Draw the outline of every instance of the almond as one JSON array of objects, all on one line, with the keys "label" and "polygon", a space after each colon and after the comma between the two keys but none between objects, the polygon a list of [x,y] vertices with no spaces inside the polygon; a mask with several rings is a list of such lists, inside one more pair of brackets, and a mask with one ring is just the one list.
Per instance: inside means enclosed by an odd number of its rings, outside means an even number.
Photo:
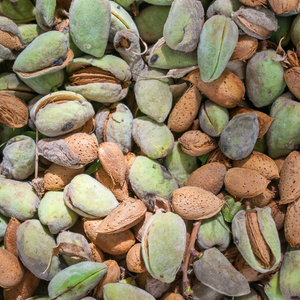
[{"label": "almond", "polygon": [[238,42],[230,59],[231,61],[236,60],[246,60],[252,57],[255,53],[257,49],[258,45],[258,40],[248,35],[240,35],[238,41]]},{"label": "almond", "polygon": [[249,198],[257,196],[263,192],[264,192],[268,185],[270,181],[269,181],[262,175],[258,171],[249,169],[241,168],[232,168],[226,172],[224,181],[225,187],[229,193],[233,196],[243,198]]},{"label": "almond", "polygon": [[248,282],[253,282],[258,281],[260,280],[259,275],[260,273],[252,268],[245,260],[241,254],[240,254],[236,257],[235,264],[235,268],[243,275],[244,275]]},{"label": "almond", "polygon": [[251,204],[251,208],[258,207],[262,208],[268,205],[273,198],[274,200],[275,195],[272,191],[267,188],[267,189],[257,196],[251,198],[247,198],[244,200],[249,200]]},{"label": "almond", "polygon": [[277,230],[283,229],[285,217],[287,209],[286,205],[277,205],[279,204],[275,201],[271,201],[268,205],[271,209],[271,215],[276,225]]},{"label": "almond", "polygon": [[283,164],[286,158],[284,155],[283,157],[279,157],[274,159],[274,161],[277,166],[279,174],[280,174]]},{"label": "almond", "polygon": [[210,192],[198,187],[187,186],[178,189],[173,192],[172,207],[175,213],[176,213],[184,219],[193,220],[206,219],[213,216],[219,212],[225,202],[214,195]]},{"label": "almond", "polygon": [[267,4],[267,0],[239,0],[242,4],[253,7],[257,6],[262,5],[266,6]]},{"label": "almond", "polygon": [[289,13],[291,11],[296,8],[299,3],[299,0],[269,0],[269,4],[275,12],[277,14]]},{"label": "almond", "polygon": [[221,163],[216,162],[214,163],[210,163],[203,166],[194,171],[190,176],[187,181],[186,186],[192,186],[199,187],[216,195],[219,193],[224,183],[224,179],[226,171],[227,171],[225,165]]},{"label": "almond", "polygon": [[299,223],[300,215],[300,198],[298,198],[298,199],[288,205],[284,224],[284,231],[287,242],[289,243],[291,247],[300,247],[300,221]]},{"label": "almond", "polygon": [[146,271],[147,271],[142,255],[141,248],[141,243],[137,243],[130,249],[126,257],[126,265],[129,271],[131,272],[138,273],[142,273]]},{"label": "almond", "polygon": [[227,156],[224,155],[219,147],[218,146],[215,150],[211,151],[208,158],[206,162],[206,164],[217,162],[221,163],[225,165],[227,169],[231,167],[230,160]]},{"label": "almond", "polygon": [[98,233],[103,234],[113,234],[121,232],[126,230],[130,228],[139,223],[142,219],[147,210],[145,205],[142,201],[137,199],[129,198],[121,203],[118,207],[113,210],[101,223],[97,230]]},{"label": "almond", "polygon": [[283,164],[280,174],[279,187],[280,199],[279,204],[285,204],[290,203],[296,200],[300,195],[300,155],[298,151],[293,151],[288,155]]},{"label": "almond", "polygon": [[105,258],[104,254],[103,253],[95,244],[91,243],[89,243],[90,248],[91,250],[91,254],[90,252],[91,259],[93,262],[97,262],[100,263],[104,262]]},{"label": "almond", "polygon": [[18,228],[21,224],[16,218],[12,217],[11,217],[5,232],[4,239],[4,245],[6,250],[10,252],[17,257],[18,257],[17,246],[17,238],[16,233]]},{"label": "almond", "polygon": [[132,228],[136,239],[141,242],[142,238],[143,231],[146,224],[150,218],[153,214],[154,213],[150,212],[147,211],[140,222]]}]

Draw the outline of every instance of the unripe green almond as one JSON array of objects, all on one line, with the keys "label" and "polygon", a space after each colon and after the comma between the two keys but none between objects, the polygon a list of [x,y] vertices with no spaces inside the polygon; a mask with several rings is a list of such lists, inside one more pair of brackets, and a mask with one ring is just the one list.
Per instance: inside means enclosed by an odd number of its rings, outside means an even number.
[{"label": "unripe green almond", "polygon": [[173,281],[181,265],[185,249],[186,239],[186,227],[182,218],[176,214],[170,212],[166,213],[161,213],[153,215],[148,221],[144,229],[142,239],[142,253],[144,261],[148,271],[151,275],[153,277],[163,282],[169,283]]},{"label": "unripe green almond", "polygon": [[253,151],[261,152],[262,153],[266,153],[268,148],[267,147],[267,142],[266,135],[265,135],[261,137],[257,139],[257,140],[253,149]]},{"label": "unripe green almond", "polygon": [[67,36],[67,44],[68,48],[70,48],[73,52],[74,54],[74,58],[77,58],[82,56],[83,55],[83,51],[82,51],[77,47],[73,41],[71,36],[69,32],[67,32],[68,33],[65,33],[66,38]]},{"label": "unripe green almond", "polygon": [[52,234],[56,234],[63,230],[65,230],[73,226],[76,222],[78,218],[78,214],[73,211],[69,208],[66,205],[63,198],[63,191],[47,191],[42,199],[38,209],[38,215],[41,223],[48,226],[49,230]]},{"label": "unripe green almond", "polygon": [[4,216],[5,215],[0,214],[0,242],[3,241],[3,240],[5,233],[9,220],[9,218]]},{"label": "unripe green almond", "polygon": [[14,217],[21,221],[25,221],[34,217],[40,204],[40,200],[35,193],[32,187],[29,183],[6,179],[0,176],[0,187],[1,185],[0,194],[0,213],[8,217]]},{"label": "unripe green almond", "polygon": [[136,1],[132,0],[116,0],[118,1],[114,1],[117,3],[128,10],[130,10],[130,5],[134,3]]},{"label": "unripe green almond", "polygon": [[55,24],[56,20],[55,16],[56,0],[36,0],[36,10],[35,15],[37,24],[44,30],[46,31],[51,30],[51,29]]},{"label": "unripe green almond", "polygon": [[18,27],[22,35],[23,43],[26,47],[27,46],[39,35],[43,33],[45,33],[45,31],[40,28],[37,24],[33,24],[29,23],[30,24],[18,24]]},{"label": "unripe green almond", "polygon": [[269,299],[282,300],[286,300],[286,299],[283,295],[280,289],[280,271],[278,271],[272,278],[269,282],[265,284],[264,291],[266,295],[267,295]]},{"label": "unripe green almond", "polygon": [[212,3],[208,8],[207,13],[206,13],[208,18],[211,18],[212,16],[217,14],[226,16],[227,17],[231,17],[231,12],[233,12],[239,9],[242,5],[242,4],[240,1],[236,0],[216,0],[212,2]]},{"label": "unripe green almond", "polygon": [[299,102],[295,101],[295,97],[290,93],[285,93],[276,100],[271,107],[270,116],[271,117],[275,118],[270,127],[267,133],[267,137],[268,153],[270,157],[275,158],[287,155],[295,149],[297,149],[300,144],[300,134],[299,136],[300,124],[299,116],[300,112],[300,106]]},{"label": "unripe green almond", "polygon": [[163,6],[158,6],[152,5],[147,7],[140,11],[139,15],[134,17],[134,22],[135,22],[141,37],[145,42],[152,44],[156,43],[159,39],[163,37],[163,31],[164,25],[168,17],[169,12],[171,7]]},{"label": "unripe green almond", "polygon": [[125,283],[109,283],[104,286],[103,290],[103,294],[104,300],[121,300],[125,299],[136,300],[155,300],[155,298],[144,290]]},{"label": "unripe green almond", "polygon": [[119,205],[119,203],[116,199],[112,192],[98,181],[90,176],[85,174],[81,174],[74,177],[70,183],[64,189],[64,199],[67,206],[74,211],[80,215],[85,217],[94,219],[104,217],[108,215],[111,211]]},{"label": "unripe green almond", "polygon": [[48,292],[51,299],[64,300],[79,300],[87,294],[99,283],[102,278],[106,273],[107,269],[106,265],[102,263],[90,262],[82,262],[75,265],[69,267],[63,270],[56,275],[50,282],[48,288]]},{"label": "unripe green almond", "polygon": [[[279,43],[282,37],[284,37],[284,38],[281,43],[281,46],[284,47],[289,43],[291,39],[291,35],[293,32],[293,27],[291,27],[292,23],[292,17],[282,17],[276,16],[277,21],[278,19],[278,23],[279,29],[278,27],[277,31],[273,31],[270,40],[276,44],[279,45]],[[298,42],[300,37],[299,35]]]},{"label": "unripe green almond", "polygon": [[111,9],[109,0],[74,0],[71,4],[69,15],[70,32],[75,45],[84,52],[100,58],[104,55],[105,50],[108,40],[111,18]]},{"label": "unripe green almond", "polygon": [[166,169],[161,165],[154,161],[149,158],[142,156],[137,156],[130,170],[129,179],[132,187],[134,191],[140,199],[149,199],[150,202],[154,195],[160,197],[167,199],[171,199],[172,196],[172,192],[178,188],[176,181]]},{"label": "unripe green almond", "polygon": [[252,291],[248,294],[243,296],[236,297],[235,299],[238,300],[259,300],[262,298],[258,298],[258,295],[256,291],[251,288],[250,290]]},{"label": "unripe green almond", "polygon": [[193,295],[193,300],[204,300],[202,299],[211,300],[221,300],[223,296],[223,295],[216,291],[205,285],[200,282],[198,282],[192,287]]},{"label": "unripe green almond", "polygon": [[183,152],[178,142],[174,142],[174,147],[171,153],[165,157],[164,164],[173,177],[177,182],[179,186],[183,186],[193,172],[200,167],[199,162],[199,161],[196,156],[191,156]]},{"label": "unripe green almond", "polygon": [[219,146],[221,150],[225,155],[231,159],[235,160],[239,160],[246,157],[251,154],[256,142],[259,130],[259,127],[256,113],[252,114],[246,114],[238,115],[234,116],[223,130],[221,134],[219,142]]},{"label": "unripe green almond", "polygon": [[290,30],[291,34],[291,38],[294,45],[297,46],[298,42],[299,44],[300,38],[299,30],[300,28],[300,20],[299,13],[296,18],[295,18],[293,22]]},{"label": "unripe green almond", "polygon": [[[52,256],[52,250],[56,245],[55,240],[52,234],[48,231],[47,227],[42,225],[39,220],[29,220],[19,225],[17,232],[17,248],[19,257],[25,267],[37,277],[43,280],[50,280],[66,266],[60,262],[58,256]],[[51,262],[49,268],[47,269],[50,260],[51,258]]]},{"label": "unripe green almond", "polygon": [[7,142],[5,147],[3,151],[3,160],[0,166],[2,169],[2,174],[8,178],[12,178],[18,180],[24,180],[34,172],[35,166],[35,152],[36,152],[34,140],[29,137],[23,135],[19,135],[11,139]]},{"label": "unripe green almond", "polygon": [[35,8],[33,4],[30,0],[21,0],[14,2],[13,2],[9,0],[4,0],[0,2],[0,15],[6,16],[12,20],[17,23],[27,22],[35,19]]},{"label": "unripe green almond", "polygon": [[201,80],[205,82],[210,82],[218,78],[224,70],[238,42],[238,27],[231,19],[221,15],[215,15],[205,22],[201,34],[197,52],[198,58],[198,63],[200,70]]},{"label": "unripe green almond", "polygon": [[256,107],[261,107],[266,106],[274,102],[282,93],[285,89],[286,85],[283,74],[284,74],[284,70],[280,62],[273,61],[272,58],[275,54],[275,50],[267,50],[260,52],[258,52],[248,61],[246,69],[246,88],[247,94],[249,98]]},{"label": "unripe green almond", "polygon": [[74,258],[64,255],[63,256],[64,259],[69,266],[80,263],[80,262],[88,260],[90,261],[91,259],[90,257],[91,249],[88,242],[84,236],[80,234],[72,232],[66,231],[62,231],[64,232],[59,233],[56,240],[57,244],[64,243],[75,244],[73,245],[79,246],[83,248],[85,253],[88,258],[89,259],[78,259]]},{"label": "unripe green almond", "polygon": [[132,135],[134,140],[141,149],[149,158],[156,159],[164,157],[172,152],[174,145],[174,138],[172,133],[164,123],[159,123],[146,116],[144,117],[140,117],[133,120],[133,128]]},{"label": "unripe green almond", "polygon": [[52,300],[47,296],[35,296],[31,297],[25,300]]},{"label": "unripe green almond", "polygon": [[202,5],[200,1],[196,0],[174,0],[171,7],[167,20],[164,26],[163,35],[167,44],[170,48],[174,50],[178,50],[184,52],[190,52],[194,51],[197,47],[199,40],[200,34],[202,27],[202,23],[204,15],[204,10]]},{"label": "unripe green almond", "polygon": [[0,123],[0,132],[1,130],[0,139],[0,150],[2,151],[3,148],[7,141],[13,137],[21,134],[25,131],[28,130],[28,126],[26,125],[20,128],[16,128],[14,129],[9,127],[3,123]]}]

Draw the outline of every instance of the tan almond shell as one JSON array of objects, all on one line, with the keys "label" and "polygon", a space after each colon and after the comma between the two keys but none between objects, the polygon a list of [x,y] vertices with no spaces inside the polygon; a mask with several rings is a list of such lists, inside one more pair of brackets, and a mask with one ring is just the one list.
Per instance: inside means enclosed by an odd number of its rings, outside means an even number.
[{"label": "tan almond shell", "polygon": [[286,156],[282,156],[284,157],[279,157],[274,159],[274,161],[277,166],[279,174],[280,174],[282,167],[286,158]]},{"label": "tan almond shell", "polygon": [[296,200],[300,195],[300,153],[296,151],[292,151],[287,157],[284,162],[280,173],[279,188],[280,199],[279,204],[285,204],[290,203]]},{"label": "tan almond shell", "polygon": [[259,152],[253,151],[249,156],[243,159],[234,161],[233,160],[232,165],[233,167],[244,168],[258,171],[259,172],[265,177],[269,180],[275,180],[279,179],[279,174],[277,166],[275,162],[268,156],[264,154]]},{"label": "tan almond shell", "polygon": [[206,164],[194,171],[190,176],[187,181],[186,186],[192,186],[199,187],[216,195],[220,192],[221,188],[223,187],[225,174],[227,170],[224,164],[216,162],[212,163]]},{"label": "tan almond shell", "polygon": [[250,58],[255,54],[258,47],[258,40],[255,38],[245,34],[246,35],[239,35],[238,42],[230,59],[230,61],[246,60]]},{"label": "tan almond shell", "polygon": [[211,151],[208,158],[206,162],[206,164],[217,162],[221,163],[225,165],[227,169],[231,167],[230,161],[231,161],[228,157],[224,155],[219,147],[218,146],[215,150]]},{"label": "tan almond shell", "polygon": [[15,256],[18,257],[17,246],[17,238],[16,233],[18,228],[21,224],[16,218],[12,217],[11,217],[9,221],[8,225],[5,232],[4,239],[4,245],[6,250],[10,252]]},{"label": "tan almond shell", "polygon": [[293,67],[289,69],[287,69],[284,73],[284,78],[287,85],[290,91],[299,99],[300,99],[300,84],[299,86],[300,80],[300,76],[299,78],[300,71],[300,67]]},{"label": "tan almond shell", "polygon": [[143,231],[145,226],[148,221],[153,215],[153,213],[147,211],[140,222],[133,227],[132,229],[136,239],[141,242],[142,238]]},{"label": "tan almond shell", "polygon": [[27,106],[24,101],[17,97],[13,95],[5,93],[0,93],[0,122],[5,124],[6,125],[11,128],[18,128],[22,127],[26,125],[28,121],[28,110]]},{"label": "tan almond shell", "polygon": [[16,256],[15,256],[10,252],[0,247],[0,275],[1,273],[0,280],[0,286],[4,288],[11,288],[15,286],[21,282],[25,274],[25,269],[21,263]]},{"label": "tan almond shell", "polygon": [[99,145],[98,154],[99,155],[99,159],[106,172],[109,174],[115,184],[116,183],[123,185],[123,184],[125,180],[126,166],[125,159],[123,153],[117,144],[116,144],[112,142],[104,142]]},{"label": "tan almond shell", "polygon": [[182,132],[188,129],[192,124],[198,113],[200,107],[201,101],[201,97],[200,93],[198,89],[195,85],[192,85],[182,96],[175,106],[171,112],[169,116],[168,123],[167,125],[170,130],[174,132]]},{"label": "tan almond shell", "polygon": [[288,205],[285,217],[284,228],[285,237],[287,241],[291,247],[300,247],[300,224],[299,220],[300,204],[300,198],[297,199],[297,200],[293,202]]},{"label": "tan almond shell", "polygon": [[173,192],[172,205],[173,211],[184,219],[191,220],[207,219],[215,215],[220,211],[222,207],[225,202],[214,195],[210,192],[200,188],[196,187],[187,186],[178,189]]},{"label": "tan almond shell", "polygon": [[189,155],[194,156],[198,156],[203,155],[210,152],[218,147],[217,140],[200,131],[201,130],[192,130],[185,132],[178,140],[181,146],[182,151]]},{"label": "tan almond shell", "polygon": [[162,300],[184,300],[184,299],[181,295],[176,293],[171,293],[169,292],[165,294],[159,299]]},{"label": "tan almond shell", "polygon": [[288,13],[298,6],[299,0],[269,0],[268,2],[276,14],[279,14]]},{"label": "tan almond shell", "polygon": [[271,209],[271,215],[276,225],[277,230],[283,229],[287,207],[286,205],[277,205],[279,204],[275,201],[271,201],[267,206],[269,206]]},{"label": "tan almond shell", "polygon": [[126,174],[126,179],[129,175],[131,167],[133,164],[136,157],[135,153],[129,152],[123,157],[125,157],[126,171],[125,176]]},{"label": "tan almond shell", "polygon": [[40,279],[38,278],[27,269],[26,268],[24,277],[22,281],[17,285],[11,288],[4,289],[3,292],[4,300],[16,300],[20,298],[23,299],[27,299],[33,295],[38,286],[40,282]]},{"label": "tan almond shell", "polygon": [[234,74],[226,70],[222,73],[220,77],[212,82],[206,83],[201,80],[199,68],[188,74],[184,79],[196,85],[200,92],[204,95],[209,99],[219,105],[223,107],[230,108],[234,108],[241,99],[244,99],[245,91],[245,87],[242,81]]},{"label": "tan almond shell", "polygon": [[253,7],[262,5],[265,6],[267,5],[267,0],[239,0],[242,4]]},{"label": "tan almond shell", "polygon": [[140,200],[132,198],[128,198],[128,199],[124,201],[118,206],[102,221],[100,225],[97,229],[97,232],[101,234],[113,234],[121,232],[126,230],[132,227],[140,222],[145,214],[147,209],[144,203]]},{"label": "tan almond shell", "polygon": [[105,170],[103,166],[100,166],[100,167],[94,174],[95,179],[97,180],[103,185],[107,188],[113,193],[117,200],[121,202],[129,198],[128,186],[126,181],[125,180],[122,187],[120,183],[114,184],[112,180],[112,179]]},{"label": "tan almond shell", "polygon": [[235,263],[235,268],[246,278],[248,282],[253,282],[258,281],[260,280],[259,275],[260,273],[252,268],[245,260],[240,253],[236,258]]},{"label": "tan almond shell", "polygon": [[268,205],[275,197],[275,196],[274,192],[273,192],[267,188],[267,189],[257,196],[251,198],[247,198],[244,200],[249,200],[251,204],[251,208],[257,207],[262,208]]},{"label": "tan almond shell", "polygon": [[142,255],[141,248],[141,243],[137,243],[131,248],[127,254],[126,259],[126,263],[127,269],[131,272],[138,273],[142,273],[146,271],[147,271]]},{"label": "tan almond shell", "polygon": [[54,163],[45,171],[44,180],[44,187],[46,190],[55,191],[62,190],[67,185],[68,185],[75,176],[83,173],[85,169],[85,167],[83,167],[79,169],[73,169],[55,164]]},{"label": "tan almond shell", "polygon": [[103,299],[103,288],[106,284],[111,283],[115,283],[120,281],[120,269],[118,263],[114,260],[108,260],[103,263],[107,265],[107,268],[108,266],[106,273],[99,283],[98,283],[93,292],[93,297],[97,299]]},{"label": "tan almond shell", "polygon": [[91,242],[90,244],[89,242],[89,244],[91,251],[90,255],[91,259],[91,261],[100,263],[104,262],[105,258],[104,254],[103,254],[102,250],[99,249],[96,245]]},{"label": "tan almond shell", "polygon": [[245,198],[249,198],[257,196],[263,192],[267,187],[270,181],[268,180],[262,175],[258,171],[249,169],[241,168],[231,168],[226,172],[224,181],[226,190],[230,193],[229,194],[235,197]]},{"label": "tan almond shell", "polygon": [[133,234],[130,230],[126,230],[122,232],[114,234],[103,234],[97,233],[97,230],[102,221],[101,219],[94,220],[88,219],[84,219],[84,229],[87,236],[96,246],[104,252],[108,253],[112,255],[117,255],[127,253],[131,247],[135,244],[135,239]]},{"label": "tan almond shell", "polygon": [[84,133],[75,133],[70,135],[69,135],[63,139],[68,143],[68,144],[72,151],[80,157],[81,163],[86,164],[93,162],[98,156],[98,146],[97,142],[91,135]]}]

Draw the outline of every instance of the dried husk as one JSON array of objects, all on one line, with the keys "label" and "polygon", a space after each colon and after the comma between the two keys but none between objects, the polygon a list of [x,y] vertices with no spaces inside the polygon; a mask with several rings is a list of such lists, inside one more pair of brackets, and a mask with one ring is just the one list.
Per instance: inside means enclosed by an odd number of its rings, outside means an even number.
[{"label": "dried husk", "polygon": [[137,243],[131,248],[127,254],[126,259],[126,265],[129,271],[131,272],[138,273],[142,273],[146,271],[147,271],[142,255],[141,248],[141,243]]},{"label": "dried husk", "polygon": [[278,231],[283,228],[286,214],[287,208],[287,206],[285,205],[279,205],[276,201],[272,201],[266,206],[269,206],[271,209],[271,215],[276,225],[276,227]]},{"label": "dried husk", "polygon": [[105,142],[100,144],[98,151],[99,159],[106,172],[108,173],[112,180],[114,184],[118,183],[122,186],[123,185],[125,180],[126,166],[124,155],[118,145],[112,142]]},{"label": "dried husk", "polygon": [[270,0],[268,1],[270,5],[277,15],[278,14],[288,13],[291,11],[295,8],[296,8],[299,2],[299,0]]},{"label": "dried husk", "polygon": [[293,202],[288,205],[284,223],[284,229],[285,237],[287,241],[291,246],[292,247],[299,247],[300,245],[300,225],[299,220],[300,202],[300,198],[297,199],[297,200]]},{"label": "dried husk", "polygon": [[230,113],[230,116],[231,118],[235,116],[235,115],[246,114],[251,114],[256,113],[257,115],[258,122],[259,126],[259,131],[257,139],[258,138],[259,138],[266,134],[274,119],[275,118],[272,118],[268,115],[262,112],[248,108],[244,107],[234,108]]},{"label": "dried husk", "polygon": [[299,88],[300,80],[300,67],[292,67],[284,72],[284,78],[287,85],[291,92],[299,99],[300,99],[300,86]]},{"label": "dried husk", "polygon": [[290,203],[296,200],[300,195],[300,178],[299,174],[300,166],[300,153],[296,151],[292,151],[287,157],[284,162],[280,173],[279,188],[280,197],[279,204],[285,204]]},{"label": "dried husk", "polygon": [[212,193],[216,196],[220,191],[223,186],[225,174],[227,170],[224,164],[216,162],[213,163],[208,163],[194,171],[190,176],[187,181],[186,186],[195,186],[203,189]]},{"label": "dried husk", "polygon": [[268,156],[264,154],[259,152],[253,151],[249,156],[243,159],[231,162],[233,167],[244,168],[258,171],[259,172],[266,178],[271,181],[272,180],[278,180],[279,178],[279,174],[277,166],[275,162]]},{"label": "dried husk", "polygon": [[232,168],[226,172],[224,181],[227,191],[233,196],[243,198],[249,198],[257,196],[263,192],[264,192],[268,185],[270,181],[269,181],[257,171],[248,169],[240,168]]},{"label": "dried husk", "polygon": [[188,129],[192,124],[198,113],[200,107],[201,101],[201,97],[200,93],[198,89],[195,85],[192,85],[182,96],[175,106],[171,112],[169,116],[168,123],[168,128],[172,131],[177,132],[181,132]]},{"label": "dried husk", "polygon": [[229,61],[233,61],[246,60],[252,57],[256,51],[258,47],[258,40],[248,35],[240,35],[238,41],[237,45]]},{"label": "dried husk", "polygon": [[267,3],[267,0],[239,0],[241,3],[247,6],[256,7],[254,6],[265,5],[266,7]]},{"label": "dried husk", "polygon": [[75,169],[69,168],[55,164],[51,164],[51,166],[45,171],[44,180],[44,188],[47,190],[54,191],[61,190],[67,185],[68,185],[75,176],[83,173],[85,168],[83,167],[79,169]]},{"label": "dried husk", "polygon": [[184,219],[191,220],[207,219],[213,216],[219,212],[225,202],[214,195],[210,192],[198,187],[186,186],[188,187],[183,187],[174,191],[172,201],[172,209],[179,215]]},{"label": "dried husk", "polygon": [[105,234],[112,234],[121,232],[126,230],[134,226],[139,223],[142,219],[147,210],[145,204],[141,200],[129,198],[124,201],[107,216],[101,223],[97,230],[98,233]]},{"label": "dried husk", "polygon": [[16,233],[18,228],[21,224],[16,218],[12,217],[11,217],[5,232],[4,241],[4,245],[6,250],[10,252],[17,257],[18,257],[17,246],[17,238]]},{"label": "dried husk", "polygon": [[203,133],[199,130],[190,130],[182,135],[178,140],[181,146],[182,151],[189,155],[194,156],[198,156],[203,155],[217,148],[217,140],[214,138],[209,137],[207,134]]},{"label": "dried husk", "polygon": [[199,68],[188,74],[184,79],[196,85],[200,92],[212,101],[224,107],[229,108],[234,108],[240,100],[244,98],[245,92],[245,87],[242,81],[234,74],[226,70],[223,72],[219,78],[209,83],[206,83],[201,80]]},{"label": "dried husk", "polygon": [[3,123],[11,128],[18,128],[22,127],[26,125],[28,121],[28,110],[27,106],[24,101],[13,95],[5,93],[0,93],[0,122]]}]

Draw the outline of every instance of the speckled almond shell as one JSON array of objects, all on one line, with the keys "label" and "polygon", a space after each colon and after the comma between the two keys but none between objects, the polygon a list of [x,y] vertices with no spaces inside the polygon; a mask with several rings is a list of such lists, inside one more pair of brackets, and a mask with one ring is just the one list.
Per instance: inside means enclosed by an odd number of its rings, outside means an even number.
[{"label": "speckled almond shell", "polygon": [[187,186],[176,190],[173,192],[172,205],[173,210],[184,219],[191,220],[207,219],[213,216],[219,212],[225,202],[214,195],[210,192],[198,187]]},{"label": "speckled almond shell", "polygon": [[249,200],[252,208],[256,207],[260,207],[261,208],[267,206],[270,202],[271,200],[275,198],[275,193],[271,191],[271,190],[267,188],[267,189],[257,196],[249,198],[244,199],[247,200]]},{"label": "speckled almond shell", "polygon": [[234,167],[250,169],[255,170],[259,172],[265,177],[269,180],[275,180],[279,179],[279,174],[278,169],[275,162],[268,156],[264,154],[259,152],[253,151],[249,156],[243,159],[234,161],[232,162],[232,166]]},{"label": "speckled almond shell", "polygon": [[142,219],[147,210],[145,205],[142,201],[137,199],[129,198],[121,203],[118,207],[113,210],[101,223],[97,230],[98,233],[105,234],[109,234],[118,233],[126,230],[134,226],[139,223]]},{"label": "speckled almond shell", "polygon": [[178,141],[181,145],[181,147],[182,151],[189,155],[194,156],[199,156],[208,153],[216,148],[217,148],[217,140],[200,131],[201,130],[190,130],[183,134],[178,140]]},{"label": "speckled almond shell", "polygon": [[299,99],[300,99],[299,79],[300,67],[292,67],[284,72],[284,78],[287,85],[292,93]]},{"label": "speckled almond shell", "polygon": [[252,57],[256,51],[258,46],[258,40],[255,38],[248,35],[239,35],[239,37],[238,42],[230,59],[230,61],[239,60],[246,60]]},{"label": "speckled almond shell", "polygon": [[215,195],[217,195],[220,191],[224,183],[224,180],[225,174],[227,170],[224,164],[216,162],[206,164],[199,168],[191,174],[187,181],[186,186],[193,186],[201,188],[214,194]]},{"label": "speckled almond shell", "polygon": [[270,181],[266,179],[263,175],[257,171],[248,169],[240,168],[232,168],[226,172],[224,181],[225,187],[229,193],[233,196],[243,198],[248,198],[257,196],[263,192],[267,187]]},{"label": "speckled almond shell", "polygon": [[142,255],[141,248],[141,243],[137,243],[130,249],[126,257],[126,265],[128,269],[130,272],[141,273],[147,271]]},{"label": "speckled almond shell", "polygon": [[16,218],[12,217],[10,219],[5,232],[4,241],[4,245],[6,250],[7,250],[17,257],[18,257],[17,246],[17,238],[16,233],[18,228],[21,224]]},{"label": "speckled almond shell", "polygon": [[[271,209],[271,215],[276,225],[276,227],[278,231],[283,228],[285,220],[287,209],[286,205],[277,205],[279,204],[275,201],[271,201],[268,205]],[[300,204],[295,204],[298,205]]]},{"label": "speckled almond shell", "polygon": [[226,70],[221,74],[219,78],[211,82],[206,83],[201,80],[199,68],[188,74],[184,79],[196,85],[200,92],[212,101],[219,105],[227,108],[231,108],[235,107],[240,100],[244,98],[245,92],[245,87],[242,81],[234,74]]},{"label": "speckled almond shell", "polygon": [[297,199],[297,200],[289,204],[287,208],[284,225],[284,231],[285,237],[287,241],[290,245],[292,247],[300,247],[300,225],[299,220],[300,202],[300,198]]},{"label": "speckled almond shell", "polygon": [[192,85],[183,95],[177,103],[171,112],[169,116],[168,123],[168,127],[171,131],[176,132],[181,132],[189,128],[192,124],[198,113],[200,107],[201,101],[201,97],[200,93],[198,89],[195,85]]},{"label": "speckled almond shell", "polygon": [[280,198],[279,204],[285,204],[290,203],[296,200],[300,195],[300,178],[299,174],[300,166],[300,152],[294,151],[288,155],[283,164],[280,174],[279,188]]}]

